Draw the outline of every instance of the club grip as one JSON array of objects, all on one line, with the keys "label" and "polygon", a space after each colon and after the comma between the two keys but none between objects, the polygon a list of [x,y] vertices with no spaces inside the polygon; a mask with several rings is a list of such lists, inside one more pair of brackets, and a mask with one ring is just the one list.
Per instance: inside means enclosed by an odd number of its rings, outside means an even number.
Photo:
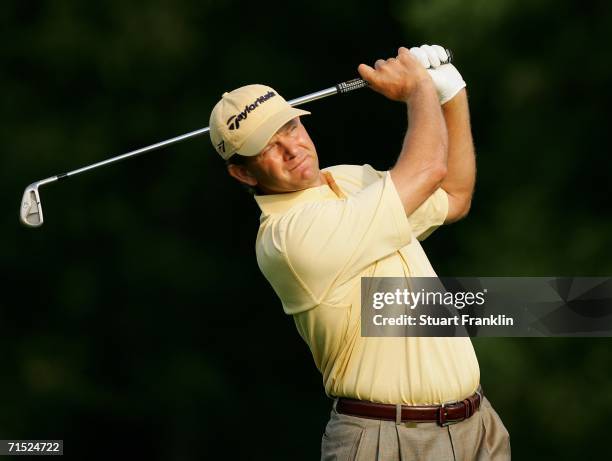
[{"label": "club grip", "polygon": [[356,78],[351,80],[340,83],[336,85],[337,92],[340,94],[344,94],[354,90],[366,87],[368,84],[366,81],[360,78]]},{"label": "club grip", "polygon": [[[366,81],[360,78],[349,80],[335,85],[338,94],[345,94],[354,90],[366,87],[368,84]],[[452,54],[449,48],[445,48],[448,58],[447,60],[441,62],[441,64],[446,64],[452,62]]]}]

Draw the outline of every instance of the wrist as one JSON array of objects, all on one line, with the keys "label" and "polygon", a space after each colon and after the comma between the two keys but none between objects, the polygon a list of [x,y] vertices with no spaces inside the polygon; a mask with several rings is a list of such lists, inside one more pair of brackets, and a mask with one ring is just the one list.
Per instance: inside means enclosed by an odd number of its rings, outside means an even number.
[{"label": "wrist", "polygon": [[415,83],[412,89],[408,95],[405,99],[406,103],[410,104],[410,102],[417,98],[421,98],[425,96],[434,96],[437,100],[437,93],[435,85],[431,78],[427,76],[415,82]]},{"label": "wrist", "polygon": [[444,111],[451,111],[460,110],[464,108],[467,104],[467,96],[466,92],[465,87],[460,89],[447,100],[440,104]]}]

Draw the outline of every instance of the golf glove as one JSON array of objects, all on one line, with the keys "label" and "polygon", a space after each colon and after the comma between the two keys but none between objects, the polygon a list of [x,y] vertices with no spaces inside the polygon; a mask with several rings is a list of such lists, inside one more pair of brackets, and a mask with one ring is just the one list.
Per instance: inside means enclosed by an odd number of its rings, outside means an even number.
[{"label": "golf glove", "polygon": [[423,45],[419,47],[412,47],[410,51],[428,71],[435,85],[438,94],[439,100],[442,105],[451,100],[466,84],[459,72],[451,63],[441,64],[449,58],[444,48],[438,45]]}]

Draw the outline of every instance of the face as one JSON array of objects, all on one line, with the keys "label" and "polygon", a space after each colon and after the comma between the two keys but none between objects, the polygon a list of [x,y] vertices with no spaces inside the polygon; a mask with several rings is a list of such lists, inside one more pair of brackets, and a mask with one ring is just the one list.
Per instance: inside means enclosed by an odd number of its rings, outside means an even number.
[{"label": "face", "polygon": [[230,174],[240,181],[257,188],[265,194],[276,194],[296,191],[318,186],[322,184],[317,155],[315,147],[300,119],[296,117],[288,122],[275,133],[266,146],[258,155],[247,159],[244,165],[230,165]]}]

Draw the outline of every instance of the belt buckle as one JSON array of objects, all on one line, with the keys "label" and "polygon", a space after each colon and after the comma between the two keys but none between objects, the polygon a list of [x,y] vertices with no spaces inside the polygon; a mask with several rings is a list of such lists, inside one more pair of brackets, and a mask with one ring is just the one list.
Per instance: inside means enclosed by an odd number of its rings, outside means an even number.
[{"label": "belt buckle", "polygon": [[446,427],[460,422],[464,420],[464,418],[458,419],[447,420],[446,417],[448,413],[446,409],[447,404],[443,403],[442,403],[439,410],[438,414],[438,418],[437,422],[440,427]]}]

